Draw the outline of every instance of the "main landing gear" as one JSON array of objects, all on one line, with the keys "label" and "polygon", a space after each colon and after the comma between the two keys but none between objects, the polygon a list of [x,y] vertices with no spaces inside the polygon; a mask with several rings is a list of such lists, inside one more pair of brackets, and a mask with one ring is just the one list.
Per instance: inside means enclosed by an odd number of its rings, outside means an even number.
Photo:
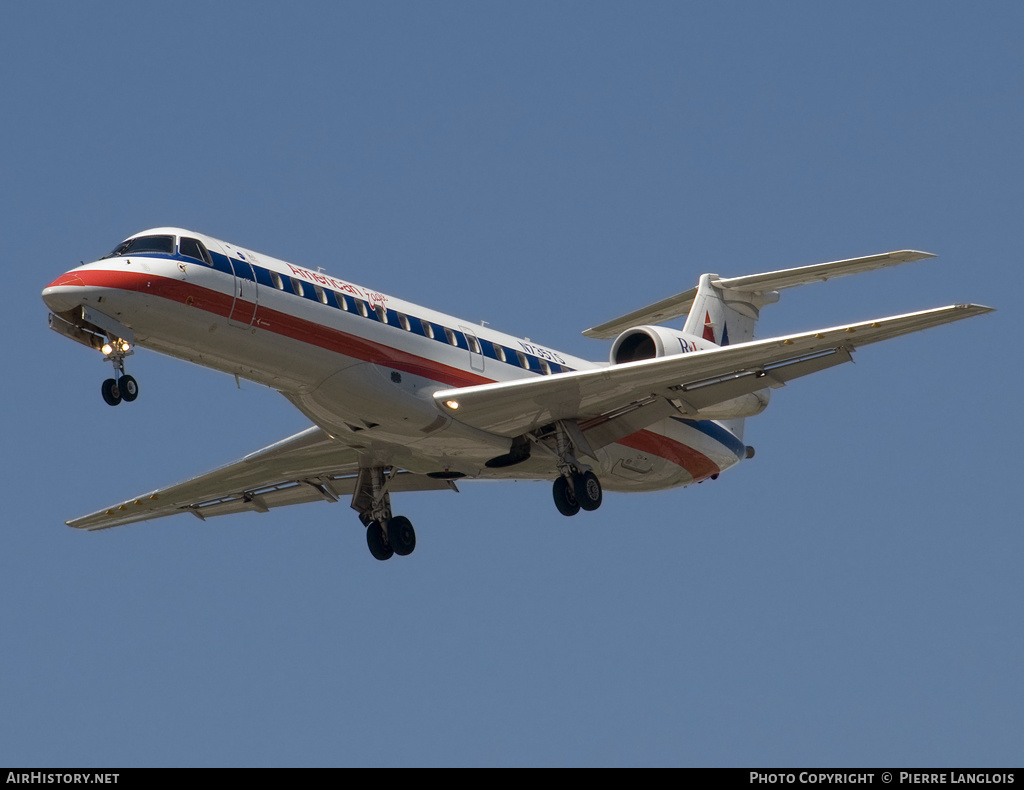
[{"label": "main landing gear", "polygon": [[371,521],[367,527],[367,543],[372,556],[376,559],[383,561],[389,559],[394,555],[406,556],[412,553],[416,544],[416,536],[411,522],[405,516],[398,516],[387,519]]},{"label": "main landing gear", "polygon": [[111,362],[114,367],[114,378],[107,379],[103,382],[101,390],[104,401],[111,406],[117,406],[121,401],[132,402],[137,398],[139,390],[137,381],[132,376],[125,374],[124,359],[133,352],[129,343],[118,338],[111,337],[107,343],[101,349],[105,355],[104,359]]},{"label": "main landing gear", "polygon": [[603,500],[603,494],[601,484],[593,472],[570,471],[567,475],[563,475],[554,481],[553,488],[553,497],[556,507],[562,515],[569,516],[575,515],[582,509],[588,511],[596,510],[601,504]]},{"label": "main landing gear", "polygon": [[367,529],[366,538],[371,555],[378,560],[384,561],[395,555],[406,556],[412,553],[416,545],[416,534],[408,517],[392,515],[388,488],[394,472],[384,467],[371,467],[360,469],[351,506],[360,513],[360,519]]},{"label": "main landing gear", "polygon": [[[553,498],[557,509],[565,516],[574,516],[581,510],[592,511],[597,509],[603,501],[602,487],[596,475],[585,465],[579,462],[576,457],[576,443],[581,442],[585,448],[585,440],[577,429],[573,431],[573,426],[560,422],[555,424],[555,435],[557,463],[560,475],[553,483]],[[572,441],[575,434],[577,442]]]}]

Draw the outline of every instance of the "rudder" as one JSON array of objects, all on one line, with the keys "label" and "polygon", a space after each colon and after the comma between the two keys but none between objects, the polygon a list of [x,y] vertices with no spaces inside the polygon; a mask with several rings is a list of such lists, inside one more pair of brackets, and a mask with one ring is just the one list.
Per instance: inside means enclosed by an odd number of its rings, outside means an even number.
[{"label": "rudder", "polygon": [[697,290],[682,332],[703,338],[720,346],[751,341],[754,336],[754,329],[761,307],[779,300],[778,291],[753,292],[721,287],[722,279],[716,274],[703,274],[700,278]]}]

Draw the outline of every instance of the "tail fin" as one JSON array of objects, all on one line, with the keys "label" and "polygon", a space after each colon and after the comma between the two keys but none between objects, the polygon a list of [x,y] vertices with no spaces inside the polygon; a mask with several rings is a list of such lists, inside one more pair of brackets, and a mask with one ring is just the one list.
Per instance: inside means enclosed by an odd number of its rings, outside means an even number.
[{"label": "tail fin", "polygon": [[716,274],[705,274],[700,277],[697,292],[683,328],[683,332],[700,337],[721,346],[750,341],[754,335],[754,329],[761,306],[778,301],[778,291],[749,291],[723,287],[724,281]]}]

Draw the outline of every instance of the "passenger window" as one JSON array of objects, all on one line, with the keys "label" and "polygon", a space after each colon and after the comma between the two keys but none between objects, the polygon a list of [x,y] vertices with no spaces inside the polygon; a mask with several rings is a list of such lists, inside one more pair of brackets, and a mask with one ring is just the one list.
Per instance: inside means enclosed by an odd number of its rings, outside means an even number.
[{"label": "passenger window", "polygon": [[328,302],[326,294],[323,289],[319,286],[314,285],[314,289],[317,297],[320,302],[326,305]]},{"label": "passenger window", "polygon": [[435,335],[431,324],[425,320],[421,320],[420,322],[425,336],[431,339],[435,339]]},{"label": "passenger window", "polygon": [[497,359],[503,363],[507,361],[506,353],[504,348],[498,345],[494,345],[495,353]]},{"label": "passenger window", "polygon": [[466,336],[470,351],[478,354],[482,353],[479,343],[475,337],[467,334]]},{"label": "passenger window", "polygon": [[368,317],[369,313],[367,305],[365,301],[357,299],[356,302],[358,308],[358,312],[364,317]]},{"label": "passenger window", "polygon": [[285,287],[282,280],[281,276],[276,272],[271,272],[271,278],[273,283],[276,288],[283,291]]},{"label": "passenger window", "polygon": [[520,366],[525,369],[529,370],[530,366],[528,357],[524,353],[517,351],[516,353]]},{"label": "passenger window", "polygon": [[447,339],[450,345],[458,347],[458,343],[457,338],[455,334],[452,330],[448,328],[444,328],[444,332]]},{"label": "passenger window", "polygon": [[342,310],[347,312],[349,308],[347,297],[342,294],[335,292],[335,295],[339,306]]},{"label": "passenger window", "polygon": [[290,278],[293,292],[297,295],[303,296],[304,292],[303,286],[302,282],[295,278]]},{"label": "passenger window", "polygon": [[386,309],[379,305],[374,308],[374,310],[378,319],[381,323],[388,323],[387,318],[387,314]]},{"label": "passenger window", "polygon": [[397,314],[401,328],[406,331],[410,331],[411,329],[409,321],[407,317],[401,313]]}]

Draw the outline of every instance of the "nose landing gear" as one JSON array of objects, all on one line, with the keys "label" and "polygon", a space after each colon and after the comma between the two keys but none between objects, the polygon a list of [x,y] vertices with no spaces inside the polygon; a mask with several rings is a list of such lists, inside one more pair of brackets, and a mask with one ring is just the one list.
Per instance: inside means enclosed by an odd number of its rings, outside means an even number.
[{"label": "nose landing gear", "polygon": [[119,338],[110,337],[108,342],[101,349],[105,355],[104,359],[111,362],[114,367],[115,378],[105,379],[102,385],[101,390],[104,401],[111,406],[117,406],[121,401],[132,402],[138,397],[139,388],[137,381],[131,376],[126,374],[124,368],[124,358],[133,353],[129,343]]}]

